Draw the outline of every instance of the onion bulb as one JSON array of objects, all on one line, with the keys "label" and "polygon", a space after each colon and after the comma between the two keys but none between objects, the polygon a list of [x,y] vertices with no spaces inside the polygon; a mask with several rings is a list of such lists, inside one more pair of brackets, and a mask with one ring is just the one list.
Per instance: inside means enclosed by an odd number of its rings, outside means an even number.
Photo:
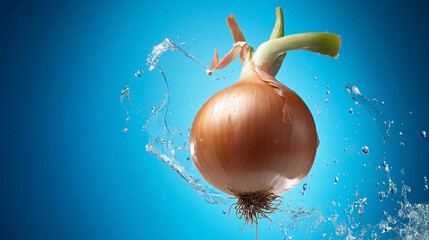
[{"label": "onion bulb", "polygon": [[228,17],[227,22],[235,41],[233,49],[219,62],[216,48],[211,68],[207,71],[209,75],[215,70],[225,68],[238,54],[244,66],[237,83],[218,92],[207,101],[198,112],[193,122],[190,135],[190,150],[192,159],[196,167],[207,182],[219,190],[237,198],[235,209],[239,218],[244,217],[246,223],[257,223],[259,218],[268,218],[268,214],[276,210],[278,197],[297,186],[309,172],[313,164],[319,143],[315,122],[309,109],[303,100],[293,91],[278,81],[275,77],[288,50],[306,50],[337,58],[341,43],[339,36],[331,33],[307,33],[291,35],[283,37],[283,18],[281,9],[277,7],[277,21],[270,40],[260,45],[256,52],[248,45],[233,16]]}]

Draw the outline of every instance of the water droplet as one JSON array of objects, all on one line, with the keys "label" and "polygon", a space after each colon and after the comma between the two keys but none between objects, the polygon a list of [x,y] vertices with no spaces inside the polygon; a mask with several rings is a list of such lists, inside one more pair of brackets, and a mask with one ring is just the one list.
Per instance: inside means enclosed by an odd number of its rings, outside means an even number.
[{"label": "water droplet", "polygon": [[135,74],[136,77],[140,77],[142,75],[143,71],[142,70],[138,70]]},{"label": "water droplet", "polygon": [[381,168],[382,167],[378,166],[377,165],[376,170],[380,170]]},{"label": "water droplet", "polygon": [[410,110],[409,114],[412,115],[412,112]]},{"label": "water droplet", "polygon": [[315,75],[314,80],[317,80],[317,77]]},{"label": "water droplet", "polygon": [[308,185],[307,184],[306,182],[304,185],[303,183],[303,189],[302,194],[303,196],[306,190]]},{"label": "water droplet", "polygon": [[177,36],[178,41],[180,38],[180,36]]},{"label": "water droplet", "polygon": [[338,162],[337,161],[337,159],[334,159],[334,163]]},{"label": "water droplet", "polygon": [[326,97],[325,102],[326,103],[328,103],[328,99]]},{"label": "water droplet", "polygon": [[426,138],[426,131],[421,131],[421,135],[420,133],[421,137]]},{"label": "water droplet", "polygon": [[367,146],[363,146],[365,147],[362,147],[361,151],[365,154],[368,154],[369,152],[369,148]]},{"label": "water droplet", "polygon": [[401,132],[399,132],[399,135],[403,135],[403,133]]},{"label": "water droplet", "polygon": [[353,108],[350,108],[349,111],[350,114],[353,114]]},{"label": "water droplet", "polygon": [[126,86],[121,92],[120,97],[120,101],[122,102],[124,97],[128,99],[130,99],[130,90],[129,86]]},{"label": "water droplet", "polygon": [[426,176],[424,176],[424,191],[427,191],[429,189],[427,181],[428,181]]},{"label": "water droplet", "polygon": [[192,41],[195,42],[196,42],[196,39],[194,37]]},{"label": "water droplet", "polygon": [[325,93],[328,95],[330,95],[330,91],[329,90]]},{"label": "water droplet", "polygon": [[384,101],[383,102],[382,100],[381,105],[384,105]]},{"label": "water droplet", "polygon": [[130,116],[128,116],[126,120],[128,123],[130,120]]},{"label": "water droplet", "polygon": [[335,177],[334,182],[334,184],[337,184],[339,179],[337,178],[339,177]]},{"label": "water droplet", "polygon": [[402,123],[400,123],[401,128],[403,126],[405,125]]},{"label": "water droplet", "polygon": [[155,113],[155,107],[153,105],[151,108],[152,113]]},{"label": "water droplet", "polygon": [[382,201],[386,199],[387,197],[387,195],[383,192],[381,192],[380,195],[380,201]]},{"label": "water droplet", "polygon": [[124,128],[123,127],[122,132],[126,133],[128,130],[128,128]]},{"label": "water droplet", "polygon": [[315,85],[315,88],[317,88],[317,85]]},{"label": "water droplet", "polygon": [[377,181],[376,186],[379,186],[379,183]]},{"label": "water droplet", "polygon": [[400,142],[400,146],[403,147],[404,147],[405,143],[404,145],[404,142]]},{"label": "water droplet", "polygon": [[366,166],[366,164],[363,164],[362,167],[365,168]]},{"label": "water droplet", "polygon": [[224,210],[222,212],[223,214],[227,214],[225,213],[228,211]]},{"label": "water droplet", "polygon": [[388,167],[388,163],[384,160],[383,159],[382,166],[386,168]]},{"label": "water droplet", "polygon": [[184,42],[179,45],[184,46],[188,43]]},{"label": "water droplet", "polygon": [[344,151],[345,152],[347,152],[347,148],[345,146]]},{"label": "water droplet", "polygon": [[375,98],[372,99],[373,102],[377,102],[377,99]]},{"label": "water droplet", "polygon": [[364,209],[360,208],[359,210],[358,208],[358,213],[359,215],[363,215],[365,213]]},{"label": "water droplet", "polygon": [[382,209],[382,214],[385,215],[389,214],[388,213],[387,211],[383,210]]}]

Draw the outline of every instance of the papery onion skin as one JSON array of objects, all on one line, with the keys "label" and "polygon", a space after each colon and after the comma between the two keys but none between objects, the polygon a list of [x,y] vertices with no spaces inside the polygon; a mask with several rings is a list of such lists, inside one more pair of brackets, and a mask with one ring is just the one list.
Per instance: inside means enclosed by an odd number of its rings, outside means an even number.
[{"label": "papery onion skin", "polygon": [[[239,193],[248,193],[262,191],[269,191],[279,196],[294,188],[309,172],[313,164],[319,142],[313,117],[306,104],[296,93],[280,83],[284,87],[283,98],[278,94],[273,87],[263,81],[257,73],[248,67],[244,67],[237,83],[218,92],[206,102],[197,114],[193,123],[190,135],[190,151],[193,162],[206,181],[219,190],[227,194],[235,196]],[[290,126],[283,121],[283,108],[286,100],[287,113],[292,121]]]}]

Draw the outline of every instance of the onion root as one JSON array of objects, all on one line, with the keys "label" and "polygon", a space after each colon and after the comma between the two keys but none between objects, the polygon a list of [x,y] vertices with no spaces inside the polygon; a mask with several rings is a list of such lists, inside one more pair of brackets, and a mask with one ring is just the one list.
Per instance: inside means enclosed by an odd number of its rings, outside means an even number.
[{"label": "onion root", "polygon": [[245,222],[241,230],[242,231],[249,222],[253,230],[253,224],[258,224],[258,219],[266,218],[272,222],[272,220],[267,216],[276,212],[282,204],[282,201],[280,200],[282,197],[272,193],[272,189],[268,189],[263,191],[254,192],[242,193],[237,192],[231,189],[228,189],[236,195],[237,202],[231,205],[229,209],[228,217],[233,206],[236,211],[237,218],[241,220],[243,217]]}]

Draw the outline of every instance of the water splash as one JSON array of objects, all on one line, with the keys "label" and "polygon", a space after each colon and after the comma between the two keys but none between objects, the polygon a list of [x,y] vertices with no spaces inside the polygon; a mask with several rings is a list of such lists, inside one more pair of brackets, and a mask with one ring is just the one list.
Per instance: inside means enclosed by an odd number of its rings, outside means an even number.
[{"label": "water splash", "polygon": [[154,46],[152,51],[149,55],[147,59],[147,63],[149,66],[149,70],[153,70],[158,64],[159,59],[164,52],[167,51],[178,51],[182,52],[185,56],[198,63],[204,68],[204,70],[208,69],[209,67],[196,58],[191,54],[183,49],[178,45],[169,39],[167,37],[164,41],[159,44],[155,46]]},{"label": "water splash", "polygon": [[[345,89],[357,105],[364,108],[364,109],[368,111],[368,112],[376,122],[378,127],[386,141],[389,136],[391,123],[383,113],[367,98],[362,95],[358,88],[359,87],[354,86],[349,83],[347,83],[346,82]],[[354,112],[351,109],[350,113]],[[376,102],[376,99],[375,101],[372,102]],[[383,122],[383,124],[380,123]]]},{"label": "water splash", "polygon": [[[273,221],[272,225],[278,225],[283,234],[283,239],[429,239],[429,204],[420,204],[410,203],[407,197],[407,193],[411,191],[411,188],[404,184],[401,193],[401,200],[397,202],[397,206],[391,215],[386,211],[382,210],[384,218],[379,222],[375,224],[364,224],[359,221],[359,216],[365,215],[365,206],[367,205],[368,197],[358,198],[345,208],[343,217],[336,211],[340,208],[340,204],[333,202],[329,205],[308,209],[303,206],[298,209],[282,209],[276,214],[281,216],[281,220]],[[354,195],[360,196],[358,193]]]},{"label": "water splash", "polygon": [[[298,209],[281,209],[277,214],[281,215],[281,219],[272,223],[272,225],[277,225],[284,236],[283,239],[294,239],[293,235],[294,236],[306,236],[306,238],[312,235],[318,235],[323,234],[327,227],[326,225],[332,225],[331,217],[330,219],[329,214],[332,210],[329,205],[315,208],[308,209],[303,206]],[[313,226],[310,229],[309,226]],[[335,226],[330,226],[333,228]]]},{"label": "water splash", "polygon": [[403,239],[429,239],[429,204],[413,204],[408,201],[407,194],[411,192],[411,188],[404,184],[401,191],[401,201],[398,201],[400,208],[395,215],[386,215],[386,219],[372,227],[374,232],[378,237],[382,234],[393,237]]},{"label": "water splash", "polygon": [[[183,179],[190,184],[193,189],[198,192],[207,203],[214,204],[224,204],[225,195],[210,187],[201,183],[200,179],[193,177],[181,162],[182,160],[178,158],[176,151],[189,151],[188,147],[189,135],[182,144],[176,146],[174,142],[175,139],[183,140],[183,136],[180,130],[174,128],[170,128],[167,123],[167,114],[170,103],[170,96],[167,78],[161,67],[158,64],[160,58],[163,53],[167,51],[177,51],[182,52],[185,56],[198,63],[206,70],[207,66],[176,44],[167,38],[162,42],[154,47],[147,59],[147,65],[149,65],[149,70],[157,69],[162,76],[167,90],[162,101],[158,107],[153,107],[151,115],[146,120],[142,128],[142,130],[148,133],[149,137],[149,141],[146,145],[146,151],[154,155],[160,160],[166,163]],[[126,110],[128,115],[130,114],[123,101],[127,100],[130,104],[134,106],[130,96],[130,87],[128,86],[122,90],[120,99]]]}]

